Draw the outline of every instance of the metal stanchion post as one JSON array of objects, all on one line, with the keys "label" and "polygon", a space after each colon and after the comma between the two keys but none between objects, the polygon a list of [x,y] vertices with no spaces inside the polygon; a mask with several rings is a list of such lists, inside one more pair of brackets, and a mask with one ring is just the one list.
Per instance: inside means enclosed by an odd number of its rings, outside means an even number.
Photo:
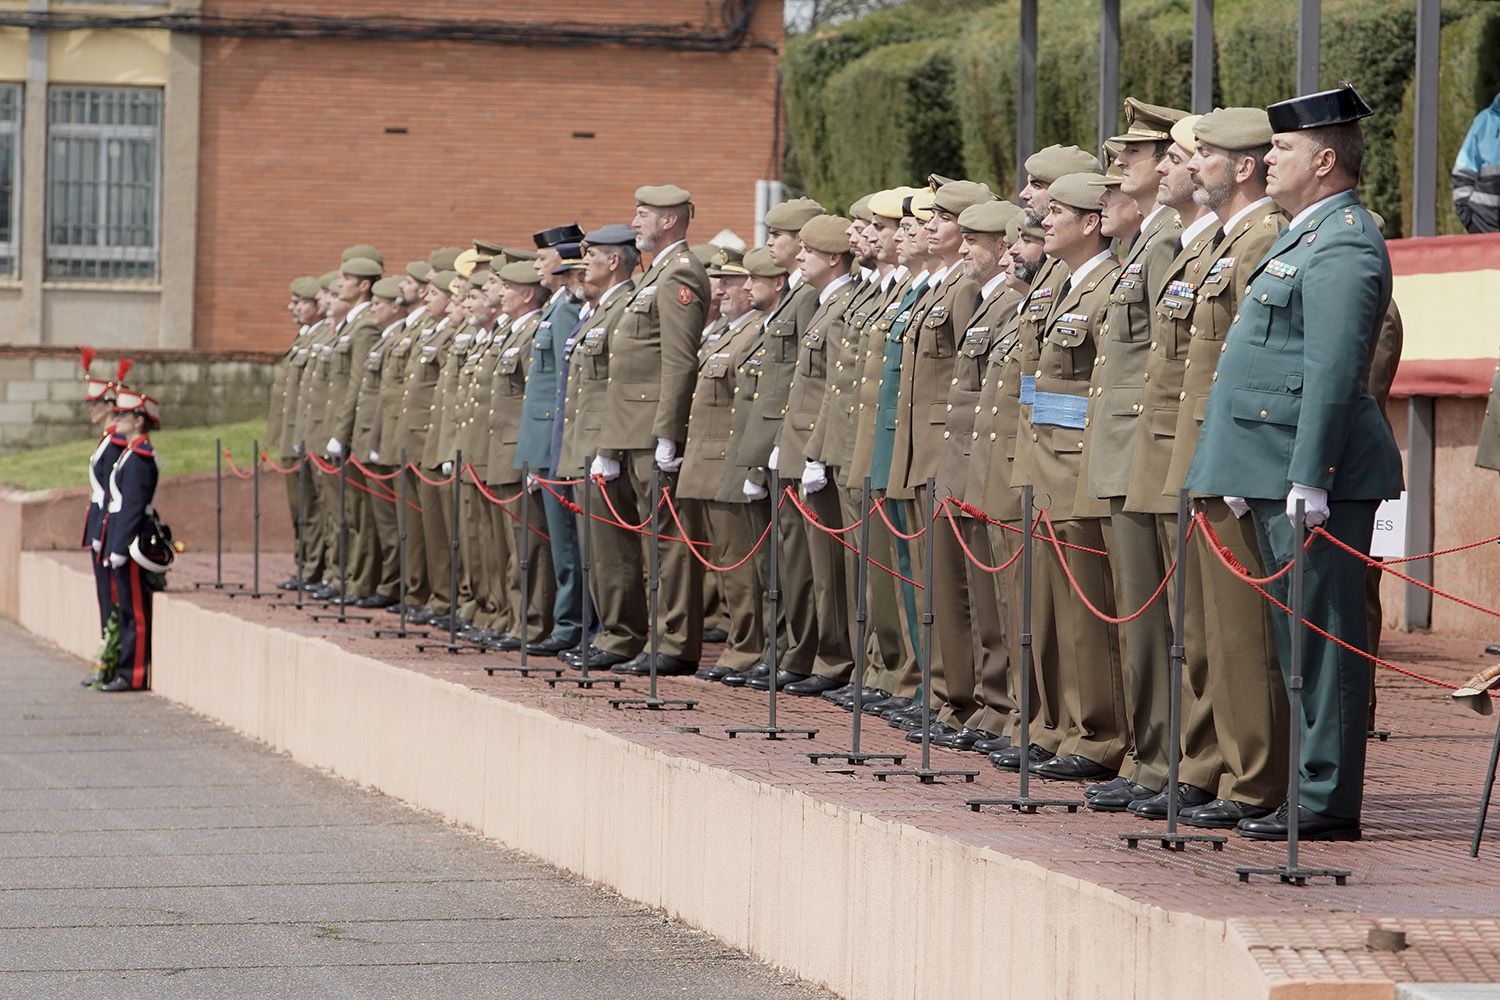
[{"label": "metal stanchion post", "polygon": [[223,456],[222,439],[215,438],[215,575],[213,581],[200,581],[194,583],[194,589],[211,588],[215,590],[242,589],[244,584],[224,582],[222,574],[223,534],[222,514],[223,510],[222,489],[222,470]]},{"label": "metal stanchion post", "polygon": [[398,593],[399,623],[397,629],[376,628],[373,635],[377,638],[395,637],[404,638],[411,636],[426,637],[431,633],[425,630],[407,628],[407,600],[406,579],[407,567],[406,544],[407,539],[405,486],[407,467],[407,450],[402,447],[396,478],[396,497],[398,564]]},{"label": "metal stanchion post", "polygon": [[[610,705],[614,708],[632,707],[659,710],[670,707],[685,710],[693,709],[698,702],[694,699],[664,699],[659,696],[657,670],[659,636],[658,627],[660,572],[659,562],[662,494],[661,493],[660,472],[653,459],[650,482],[651,535],[648,550],[648,666],[649,692],[647,698],[611,698]],[[683,545],[689,541],[684,537]]]},{"label": "metal stanchion post", "polygon": [[1173,618],[1173,637],[1169,655],[1169,715],[1167,788],[1168,792],[1167,829],[1163,832],[1131,834],[1123,833],[1118,836],[1133,850],[1143,840],[1156,840],[1164,850],[1183,851],[1189,842],[1210,843],[1215,851],[1222,850],[1228,837],[1215,834],[1184,834],[1178,833],[1182,670],[1185,656],[1184,633],[1185,598],[1188,562],[1190,557],[1188,542],[1190,515],[1187,490],[1179,490]]},{"label": "metal stanchion post", "polygon": [[311,616],[314,621],[333,620],[341,624],[354,620],[368,622],[373,620],[370,615],[347,614],[348,589],[349,528],[348,523],[347,486],[348,464],[346,459],[339,465],[339,487],[338,491],[340,515],[339,524],[339,595],[335,600],[327,603],[338,607],[337,614],[316,613]]},{"label": "metal stanchion post", "polygon": [[1497,763],[1500,759],[1500,719],[1497,719],[1496,731],[1491,750],[1486,777],[1469,853],[1471,857],[1477,858],[1486,822],[1493,789],[1496,779]]},{"label": "metal stanchion post", "polygon": [[1287,794],[1288,828],[1286,865],[1273,867],[1236,867],[1240,882],[1248,882],[1251,875],[1276,875],[1282,883],[1304,885],[1312,877],[1332,877],[1338,885],[1345,885],[1350,874],[1348,870],[1325,868],[1302,868],[1299,863],[1300,760],[1303,678],[1303,631],[1305,627],[1305,568],[1306,558],[1305,501],[1299,499],[1295,504],[1293,532],[1293,566],[1291,576],[1291,634],[1288,688],[1289,710],[1289,777]]},{"label": "metal stanchion post", "polygon": [[767,724],[762,727],[735,727],[724,730],[732,740],[740,735],[761,735],[772,740],[779,740],[790,735],[801,736],[811,740],[818,730],[807,728],[788,728],[779,726],[777,719],[777,676],[779,669],[777,661],[774,623],[778,620],[780,603],[779,580],[779,504],[782,499],[779,476],[773,468],[771,472],[771,495],[773,499],[770,514],[768,593],[771,628],[767,651],[769,657],[768,716]]},{"label": "metal stanchion post", "polygon": [[968,799],[965,804],[976,813],[985,805],[1006,805],[1016,812],[1034,814],[1040,808],[1048,806],[1063,807],[1070,814],[1076,814],[1080,804],[1077,800],[1036,798],[1029,795],[1029,760],[1033,656],[1032,651],[1032,608],[1034,533],[1034,486],[1026,484],[1022,492],[1021,613],[1019,641],[1020,657],[1018,683],[1020,691],[1019,718],[1020,722],[1019,747],[1021,753],[1018,795],[1013,797]]},{"label": "metal stanchion post", "polygon": [[[297,582],[296,596],[293,602],[281,601],[270,602],[267,606],[273,608],[292,606],[301,611],[306,582],[303,576],[306,560],[306,479],[307,471],[305,459],[299,459],[299,464],[296,469],[297,481],[297,503],[294,529],[296,538],[295,553],[296,562],[294,576]],[[305,451],[300,444],[298,454],[305,455]]]},{"label": "metal stanchion post", "polygon": [[459,526],[460,516],[460,491],[463,473],[462,450],[456,450],[453,461],[452,486],[450,545],[450,599],[448,639],[441,643],[416,643],[416,649],[420,651],[435,648],[454,654],[469,652],[485,652],[485,646],[457,642],[457,621],[459,614],[459,578],[460,556]]},{"label": "metal stanchion post", "polygon": [[941,777],[962,777],[966,783],[974,781],[978,774],[977,770],[955,769],[932,769],[930,758],[930,740],[934,609],[933,587],[935,540],[937,521],[936,481],[934,477],[928,477],[926,484],[929,517],[925,526],[924,547],[924,604],[922,616],[921,696],[921,767],[916,769],[900,769],[876,771],[874,775],[880,782],[894,776],[913,776],[923,783],[931,784]]},{"label": "metal stanchion post", "polygon": [[520,663],[517,667],[490,665],[485,667],[486,674],[492,676],[497,672],[514,672],[523,677],[529,677],[534,673],[544,673],[557,678],[563,674],[562,668],[553,666],[533,666],[529,664],[527,646],[529,641],[526,637],[527,618],[530,610],[529,578],[529,534],[531,530],[529,522],[529,491],[530,469],[528,464],[523,466],[522,486],[520,499],[521,509],[520,517],[521,529],[517,551],[522,607],[517,629],[522,641],[519,653]]},{"label": "metal stanchion post", "polygon": [[252,440],[252,453],[254,460],[251,473],[252,489],[252,589],[248,591],[236,591],[229,594],[231,598],[239,596],[247,596],[257,600],[264,596],[271,596],[260,591],[260,521],[261,517],[260,506],[260,441]]},{"label": "metal stanchion post", "polygon": [[580,655],[579,666],[581,672],[579,677],[558,676],[543,678],[548,685],[555,688],[559,684],[567,684],[590,690],[597,684],[609,684],[619,691],[624,679],[610,674],[591,675],[588,660],[592,653],[591,632],[592,605],[589,596],[590,547],[592,535],[591,493],[593,484],[586,474],[581,483],[581,512],[582,528],[578,556],[578,564],[580,584],[580,619],[582,630],[578,647]]},{"label": "metal stanchion post", "polygon": [[[871,477],[865,476],[862,483],[860,505],[861,514],[859,544],[859,557],[856,564],[856,597],[855,606],[856,640],[854,652],[854,672],[853,676],[854,696],[850,750],[846,752],[813,752],[806,755],[813,764],[828,760],[841,760],[850,765],[861,765],[871,760],[888,760],[898,767],[904,759],[904,754],[874,754],[861,752],[861,724],[862,720],[865,659],[865,644],[868,632],[868,586],[870,563],[870,523],[874,510],[871,500]],[[836,769],[831,773],[853,773],[851,768]]]}]

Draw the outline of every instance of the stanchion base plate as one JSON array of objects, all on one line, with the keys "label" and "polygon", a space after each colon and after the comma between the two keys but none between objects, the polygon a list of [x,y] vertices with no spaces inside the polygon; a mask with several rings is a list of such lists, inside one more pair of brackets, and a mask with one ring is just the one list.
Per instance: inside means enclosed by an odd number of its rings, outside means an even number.
[{"label": "stanchion base plate", "polygon": [[1021,797],[969,799],[964,803],[974,812],[979,812],[983,806],[1002,805],[1010,807],[1013,811],[1028,814],[1034,814],[1042,807],[1064,807],[1069,814],[1076,814],[1082,803],[1076,800],[1046,799],[1026,796]]},{"label": "stanchion base plate", "polygon": [[774,726],[765,727],[743,727],[727,728],[723,731],[732,739],[742,735],[760,735],[772,740],[780,740],[790,737],[802,737],[810,740],[815,737],[818,730],[807,728],[790,728]]},{"label": "stanchion base plate", "polygon": [[1387,742],[1392,734],[1389,730],[1379,729],[1367,731],[1367,740],[1377,740],[1381,742]]},{"label": "stanchion base plate", "polygon": [[270,609],[289,608],[293,608],[299,610],[304,610],[314,602],[306,601],[299,605],[295,600],[281,600],[269,603],[265,606]]},{"label": "stanchion base plate", "polygon": [[590,690],[597,685],[608,684],[619,690],[624,682],[624,678],[607,676],[560,676],[543,678],[545,683],[554,688],[560,685],[569,685]]},{"label": "stanchion base plate", "polygon": [[695,708],[698,702],[692,699],[667,699],[646,697],[648,698],[613,698],[609,699],[610,706],[615,709],[634,708],[650,710],[678,710],[683,711]]},{"label": "stanchion base plate", "polygon": [[806,755],[812,764],[818,764],[825,760],[840,760],[852,765],[862,765],[870,761],[879,760],[889,761],[894,765],[899,767],[904,761],[906,754],[850,752],[811,752]]},{"label": "stanchion base plate", "polygon": [[1303,886],[1312,878],[1332,878],[1338,886],[1345,886],[1351,873],[1347,870],[1324,868],[1311,868],[1279,866],[1275,867],[1237,867],[1236,872],[1241,883],[1248,882],[1251,876],[1256,875],[1277,876],[1282,883]]},{"label": "stanchion base plate", "polygon": [[529,666],[484,666],[485,673],[492,677],[496,672],[515,673],[526,679],[536,674],[548,673],[555,677],[562,676],[563,668],[527,665]]},{"label": "stanchion base plate", "polygon": [[883,782],[892,777],[916,777],[922,784],[935,784],[939,778],[948,777],[962,777],[965,783],[972,783],[978,776],[979,771],[939,769],[923,768],[925,769],[905,769],[877,771],[873,772],[875,778]]},{"label": "stanchion base plate", "polygon": [[369,623],[374,620],[372,616],[351,614],[340,612],[336,613],[315,613],[311,615],[312,621],[321,621],[330,620],[345,623],[353,621]]},{"label": "stanchion base plate", "polygon": [[1187,834],[1156,831],[1134,834],[1122,833],[1117,836],[1131,849],[1136,849],[1141,841],[1157,841],[1162,849],[1175,852],[1183,852],[1189,843],[1210,843],[1214,851],[1222,851],[1227,841],[1227,836],[1211,834]]},{"label": "stanchion base plate", "polygon": [[240,590],[238,591],[231,591],[226,595],[232,599],[239,597],[247,597],[258,600],[263,597],[274,596],[272,593],[255,590]]},{"label": "stanchion base plate", "polygon": [[195,590],[207,589],[220,590],[242,590],[245,586],[243,583],[219,581],[200,581],[193,584]]},{"label": "stanchion base plate", "polygon": [[461,643],[442,642],[440,643],[417,643],[415,647],[418,651],[424,652],[430,649],[441,649],[451,654],[468,653],[483,653],[488,651],[485,647]]},{"label": "stanchion base plate", "polygon": [[431,635],[431,631],[418,629],[403,629],[399,628],[393,629],[376,628],[372,631],[375,638],[408,638],[413,637],[426,638]]}]

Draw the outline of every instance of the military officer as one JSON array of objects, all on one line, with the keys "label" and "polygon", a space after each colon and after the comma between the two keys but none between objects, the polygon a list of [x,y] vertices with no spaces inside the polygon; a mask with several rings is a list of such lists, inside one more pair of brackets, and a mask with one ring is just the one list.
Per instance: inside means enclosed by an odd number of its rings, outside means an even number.
[{"label": "military officer", "polygon": [[401,513],[406,526],[404,547],[405,557],[404,605],[392,605],[386,609],[394,614],[424,606],[428,596],[425,550],[410,469],[406,468],[402,425],[404,396],[408,377],[418,353],[415,348],[421,332],[432,324],[425,303],[427,280],[433,269],[427,260],[410,261],[400,276],[401,296],[407,312],[397,333],[398,341],[387,358],[382,373],[381,407],[382,415],[381,440],[385,461],[400,469],[399,484],[393,480],[388,485],[392,491],[405,494],[407,505]]},{"label": "military officer", "polygon": [[[1401,460],[1394,439],[1366,385],[1372,352],[1390,301],[1392,274],[1383,239],[1354,191],[1362,171],[1363,137],[1359,121],[1372,110],[1351,86],[1274,103],[1267,109],[1274,137],[1267,157],[1267,192],[1292,219],[1253,271],[1219,367],[1186,486],[1195,492],[1225,497],[1231,508],[1248,509],[1267,568],[1274,572],[1293,558],[1304,559],[1305,600],[1319,626],[1365,649],[1364,563],[1327,543],[1297,552],[1292,520],[1300,515],[1306,527],[1319,527],[1361,553],[1369,550],[1376,507],[1402,490]],[[1282,668],[1288,670],[1293,642],[1302,646],[1302,713],[1290,723],[1301,728],[1299,833],[1303,839],[1354,839],[1360,836],[1370,665],[1306,628],[1293,635],[1291,618],[1279,614],[1273,619]],[[1255,839],[1286,839],[1290,816],[1284,806],[1273,814],[1239,820],[1238,832]],[[1285,578],[1269,586],[1279,601],[1289,599]]]},{"label": "military officer", "polygon": [[[514,624],[507,591],[513,559],[506,511],[483,495],[494,477],[488,461],[495,434],[491,418],[492,373],[509,331],[510,319],[501,302],[501,281],[486,257],[470,274],[463,298],[468,320],[474,328],[473,340],[460,368],[455,393],[455,447],[463,452],[468,478],[460,478],[460,553],[472,597],[462,613],[473,624],[464,631],[464,639],[507,651],[519,648],[520,641],[509,634]],[[508,480],[510,469],[507,463],[502,481]],[[503,498],[493,488],[489,494]]]},{"label": "military officer", "polygon": [[[335,361],[335,347],[351,305],[338,296],[337,287],[340,271],[330,271],[319,278],[326,323],[314,342],[311,378],[304,377],[304,391],[299,400],[299,435],[306,442],[309,456],[326,456],[325,440]],[[340,563],[337,500],[337,490],[318,466],[312,463],[309,473],[310,518],[317,521],[321,548],[318,558],[322,567],[321,573],[307,589],[309,594],[320,600],[332,599],[339,592],[336,586]]]},{"label": "military officer", "polygon": [[[297,335],[288,351],[286,376],[281,397],[272,396],[272,420],[268,422],[268,449],[274,445],[280,462],[284,467],[293,463],[301,456],[302,443],[297,436],[299,399],[303,390],[302,381],[312,355],[311,342],[321,320],[321,310],[318,302],[319,288],[317,278],[303,275],[291,283],[291,312],[298,329]],[[297,536],[296,551],[310,554],[313,543],[298,509],[301,493],[298,483],[301,471],[279,477],[285,480],[292,520]],[[301,566],[296,574],[279,585],[282,589],[296,590],[301,578]]]}]

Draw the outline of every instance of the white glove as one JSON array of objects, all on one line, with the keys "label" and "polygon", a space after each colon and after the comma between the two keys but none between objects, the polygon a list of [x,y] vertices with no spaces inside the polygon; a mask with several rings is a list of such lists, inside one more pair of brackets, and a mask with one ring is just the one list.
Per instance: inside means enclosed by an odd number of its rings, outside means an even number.
[{"label": "white glove", "polygon": [[446,461],[441,464],[440,469],[441,474],[446,477],[452,474],[453,470],[453,461]]},{"label": "white glove", "polygon": [[1227,496],[1222,498],[1231,511],[1237,519],[1243,518],[1249,511],[1249,507],[1247,502],[1244,498]]},{"label": "white glove", "polygon": [[305,449],[304,442],[298,441],[294,446],[294,454],[299,457],[304,454]]},{"label": "white glove", "polygon": [[742,491],[743,495],[749,500],[753,501],[757,501],[765,499],[769,496],[768,490],[747,479],[743,482]]},{"label": "white glove", "polygon": [[812,460],[807,460],[802,477],[802,487],[804,495],[810,495],[819,491],[828,485],[826,467],[823,463]]},{"label": "white glove", "polygon": [[380,459],[379,453],[373,450],[369,454],[369,461],[372,463],[378,463]]},{"label": "white glove", "polygon": [[96,554],[100,553],[101,549],[101,543],[99,540],[95,540],[90,543],[91,545],[92,551]]},{"label": "white glove", "polygon": [[684,461],[676,456],[676,443],[670,440],[658,437],[655,450],[655,461],[658,467],[662,471],[670,473],[678,471]]},{"label": "white glove", "polygon": [[119,568],[124,566],[128,562],[126,554],[112,553],[108,558],[108,565],[112,568]]},{"label": "white glove", "polygon": [[1305,525],[1309,528],[1319,526],[1328,519],[1330,513],[1326,490],[1293,483],[1287,498],[1286,515],[1295,525],[1296,504],[1299,499],[1305,501],[1304,514]]},{"label": "white glove", "polygon": [[535,474],[527,474],[525,481],[525,487],[528,493],[536,493],[541,489],[541,485]]},{"label": "white glove", "polygon": [[778,466],[779,450],[779,446],[775,446],[769,456],[766,467],[769,469],[774,469]]},{"label": "white glove", "polygon": [[337,457],[342,455],[344,450],[343,445],[335,438],[330,438],[325,449],[328,454]]},{"label": "white glove", "polygon": [[597,455],[592,462],[590,470],[590,477],[602,477],[604,481],[608,482],[620,477],[620,466],[618,460],[601,455]]}]

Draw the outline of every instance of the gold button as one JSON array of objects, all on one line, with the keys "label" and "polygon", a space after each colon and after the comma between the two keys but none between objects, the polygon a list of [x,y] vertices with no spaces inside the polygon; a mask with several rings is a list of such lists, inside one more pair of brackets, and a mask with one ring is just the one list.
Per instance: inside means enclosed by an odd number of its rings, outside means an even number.
[{"label": "gold button", "polygon": [[1033,442],[1037,442],[1038,440],[1038,435],[1034,433],[1033,432],[1032,438]]},{"label": "gold button", "polygon": [[1081,449],[1084,447],[1084,443],[1081,439],[1078,443],[1077,447]]},{"label": "gold button", "polygon": [[1191,364],[1191,360],[1191,358],[1184,359],[1184,368],[1189,368]]},{"label": "gold button", "polygon": [[1264,420],[1268,418],[1268,411],[1262,409],[1259,414],[1260,418]]},{"label": "gold button", "polygon": [[996,440],[996,433],[992,432],[989,436],[989,439],[992,441]]},{"label": "gold button", "polygon": [[1196,329],[1196,325],[1190,325],[1189,331],[1190,335],[1196,334],[1197,330]]},{"label": "gold button", "polygon": [[1216,370],[1211,377],[1211,381],[1216,383],[1218,374]]},{"label": "gold button", "polygon": [[1186,397],[1185,391],[1179,393],[1179,401],[1184,401]]},{"label": "gold button", "polygon": [[1263,292],[1260,298],[1262,302],[1268,302],[1268,294]]}]

